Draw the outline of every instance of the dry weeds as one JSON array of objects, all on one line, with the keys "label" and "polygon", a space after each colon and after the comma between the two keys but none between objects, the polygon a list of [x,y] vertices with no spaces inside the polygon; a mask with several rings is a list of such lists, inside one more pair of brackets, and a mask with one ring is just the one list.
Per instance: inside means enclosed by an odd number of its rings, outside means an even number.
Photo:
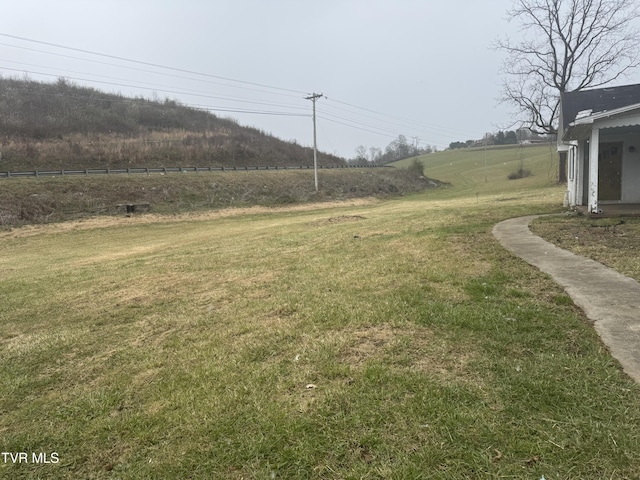
[{"label": "dry weeds", "polygon": [[531,223],[531,230],[538,235],[562,248],[602,263],[622,273],[640,281],[640,219],[634,218],[593,219],[576,216],[560,216],[556,217],[542,217]]}]

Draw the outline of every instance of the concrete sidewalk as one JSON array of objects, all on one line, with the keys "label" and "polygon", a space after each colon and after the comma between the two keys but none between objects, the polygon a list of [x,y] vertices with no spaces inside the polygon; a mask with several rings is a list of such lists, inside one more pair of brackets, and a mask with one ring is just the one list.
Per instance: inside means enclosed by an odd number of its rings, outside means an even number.
[{"label": "concrete sidewalk", "polygon": [[532,265],[549,275],[564,288],[567,293],[594,323],[595,329],[612,354],[621,364],[625,372],[640,384],[640,284],[634,280],[619,273],[599,263],[559,248],[535,235],[528,228],[529,223],[538,216],[533,215],[504,221],[493,227],[493,234],[505,248]]}]

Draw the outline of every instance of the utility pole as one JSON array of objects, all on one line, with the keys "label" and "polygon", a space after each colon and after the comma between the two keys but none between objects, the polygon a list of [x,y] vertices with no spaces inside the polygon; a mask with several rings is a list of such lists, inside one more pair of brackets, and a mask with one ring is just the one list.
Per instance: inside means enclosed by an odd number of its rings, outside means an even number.
[{"label": "utility pole", "polygon": [[484,179],[486,183],[487,181],[487,141],[489,134],[485,132],[484,141]]},{"label": "utility pole", "polygon": [[304,98],[313,102],[313,132],[314,154],[314,172],[315,190],[317,193],[318,189],[317,163],[317,152],[316,129],[316,101],[324,95],[322,94],[318,94],[314,93]]}]

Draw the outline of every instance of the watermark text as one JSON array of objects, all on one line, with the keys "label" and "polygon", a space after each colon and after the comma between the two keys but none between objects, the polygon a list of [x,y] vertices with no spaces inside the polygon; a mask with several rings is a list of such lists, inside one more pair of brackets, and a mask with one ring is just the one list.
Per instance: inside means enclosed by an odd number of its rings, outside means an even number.
[{"label": "watermark text", "polygon": [[59,454],[56,452],[49,453],[41,452],[0,452],[0,456],[2,463],[9,464],[7,463],[20,464],[55,464],[59,463]]}]

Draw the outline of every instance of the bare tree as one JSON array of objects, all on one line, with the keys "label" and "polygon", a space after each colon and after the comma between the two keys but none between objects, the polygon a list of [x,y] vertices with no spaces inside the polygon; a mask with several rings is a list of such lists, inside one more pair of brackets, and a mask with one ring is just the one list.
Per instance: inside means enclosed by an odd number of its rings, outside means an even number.
[{"label": "bare tree", "polygon": [[367,160],[367,150],[365,146],[361,145],[355,149],[356,156],[355,159],[357,163],[360,162],[366,162]]},{"label": "bare tree", "polygon": [[382,152],[380,148],[376,147],[370,147],[369,150],[369,161],[373,163],[378,163],[380,160],[382,156]]},{"label": "bare tree", "polygon": [[515,42],[507,38],[497,40],[494,45],[497,50],[505,52],[507,57],[503,64],[503,70],[506,75],[501,101],[511,104],[517,109],[518,120],[533,132],[541,134],[556,134],[561,92],[602,86],[618,79],[640,65],[640,34],[634,23],[640,16],[637,0],[515,0],[513,8],[507,12],[507,20],[519,22],[523,38]]}]

